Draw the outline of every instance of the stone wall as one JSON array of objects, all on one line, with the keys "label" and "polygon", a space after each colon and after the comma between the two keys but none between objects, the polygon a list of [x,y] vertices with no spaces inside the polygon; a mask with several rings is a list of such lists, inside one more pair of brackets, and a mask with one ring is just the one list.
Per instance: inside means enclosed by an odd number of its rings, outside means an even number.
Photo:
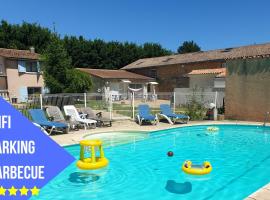
[{"label": "stone wall", "polygon": [[173,92],[175,87],[176,88],[188,88],[189,86],[189,78],[185,75],[187,74],[193,70],[198,69],[204,69],[221,68],[223,63],[222,61],[215,61],[211,62],[203,62],[184,64],[177,64],[171,65],[157,66],[149,67],[145,68],[131,69],[129,71],[143,75],[151,77],[151,70],[155,69],[157,73],[156,72],[157,77],[152,77],[157,79],[157,81],[159,84],[157,87],[157,91],[160,92]]}]

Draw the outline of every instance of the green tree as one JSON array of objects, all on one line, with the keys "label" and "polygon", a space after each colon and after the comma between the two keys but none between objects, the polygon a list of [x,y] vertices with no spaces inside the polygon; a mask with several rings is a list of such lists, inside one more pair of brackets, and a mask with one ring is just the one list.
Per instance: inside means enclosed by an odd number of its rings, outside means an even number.
[{"label": "green tree", "polygon": [[91,83],[90,77],[72,68],[71,60],[66,51],[64,47],[63,43],[58,36],[52,35],[51,43],[50,43],[43,56],[43,68],[45,84],[49,89],[51,93],[74,92],[84,92],[90,89]]},{"label": "green tree", "polygon": [[177,52],[180,54],[195,52],[197,52],[201,50],[201,48],[193,41],[184,41],[180,47],[179,45],[179,49],[178,47]]},{"label": "green tree", "polygon": [[89,91],[92,85],[92,80],[91,82],[90,76],[76,69],[71,69],[67,71],[67,79],[69,83],[65,89],[64,92],[73,93],[81,93]]},{"label": "green tree", "polygon": [[[107,42],[100,39],[90,40],[86,39],[82,36],[77,37],[73,36],[65,36],[63,39],[57,38],[62,42],[67,53],[71,60],[71,65],[75,67],[109,69],[118,69],[141,58],[163,56],[172,54],[172,52],[164,48],[160,44],[154,43],[146,43],[142,45],[138,45],[134,43],[126,42],[111,41]],[[0,48],[28,49],[32,46],[35,47],[36,52],[43,54],[50,44],[51,44],[54,33],[45,27],[41,27],[40,24],[23,22],[22,24],[10,24],[6,21],[1,21],[0,26]]]},{"label": "green tree", "polygon": [[24,22],[20,25],[14,25],[10,24],[6,21],[2,20],[0,24],[0,47],[3,48],[24,49],[28,49],[32,46],[34,46],[36,51],[36,52],[41,53],[44,51],[50,42],[51,34],[52,34],[49,29],[41,27],[41,26],[35,23],[31,24],[26,22]]},{"label": "green tree", "polygon": [[64,39],[65,48],[67,49],[68,53],[71,57],[73,66],[80,67],[86,67],[105,69],[118,69],[124,66],[141,58],[145,58],[152,57],[168,55],[172,53],[172,52],[165,49],[160,45],[155,43],[146,43],[143,45],[138,45],[134,43],[125,42],[123,43],[115,41],[106,42],[100,39],[90,40],[85,40],[82,36],[78,37],[70,36],[72,37],[65,36]]},{"label": "green tree", "polygon": [[151,57],[155,57],[168,55],[172,54],[172,52],[163,48],[162,47],[160,44],[152,43],[145,43],[143,46],[143,57],[147,58]]}]

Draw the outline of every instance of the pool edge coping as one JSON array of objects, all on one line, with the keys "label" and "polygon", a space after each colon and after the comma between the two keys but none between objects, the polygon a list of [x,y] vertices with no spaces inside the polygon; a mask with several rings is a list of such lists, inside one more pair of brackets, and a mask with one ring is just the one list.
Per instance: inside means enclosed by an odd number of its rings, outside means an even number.
[{"label": "pool edge coping", "polygon": [[[166,130],[182,128],[187,127],[194,126],[213,125],[244,125],[257,126],[261,126],[263,125],[259,122],[254,122],[236,121],[211,121],[213,122],[205,121],[207,122],[202,122],[191,124],[181,124],[181,126],[173,127],[174,126],[170,127],[162,128],[158,130],[149,131],[145,130],[139,130],[123,129],[119,130],[119,132],[126,132],[130,131],[135,132],[144,132],[153,133]],[[79,144],[79,141],[72,140],[74,141],[74,143],[68,144],[61,144],[57,143],[62,147],[65,147],[77,145]],[[115,132],[114,130],[110,130],[110,131],[99,132],[93,133],[90,135],[95,135],[102,134],[106,133]],[[270,127],[270,123],[269,126],[267,123],[266,127]],[[82,139],[83,139],[85,135],[81,138]]]}]

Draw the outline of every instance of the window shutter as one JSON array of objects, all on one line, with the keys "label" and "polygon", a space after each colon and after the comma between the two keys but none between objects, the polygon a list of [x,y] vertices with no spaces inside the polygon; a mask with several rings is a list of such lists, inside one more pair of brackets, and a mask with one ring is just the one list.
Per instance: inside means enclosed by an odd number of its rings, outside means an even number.
[{"label": "window shutter", "polygon": [[42,90],[42,94],[48,94],[50,91],[48,87],[43,87]]},{"label": "window shutter", "polygon": [[26,102],[28,98],[28,94],[27,87],[26,87],[22,86],[24,87],[20,87],[19,92],[19,96],[20,94],[19,98],[20,102]]},{"label": "window shutter", "polygon": [[25,61],[18,61],[18,71],[21,73],[25,73],[26,71],[26,66]]},{"label": "window shutter", "polygon": [[37,61],[37,72],[41,73],[39,72],[41,72],[40,63],[41,62]]}]

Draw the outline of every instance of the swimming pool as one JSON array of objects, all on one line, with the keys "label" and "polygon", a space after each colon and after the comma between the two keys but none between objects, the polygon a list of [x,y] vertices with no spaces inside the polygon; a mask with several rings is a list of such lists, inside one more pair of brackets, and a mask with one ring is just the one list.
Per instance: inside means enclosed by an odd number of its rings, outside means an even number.
[{"label": "swimming pool", "polygon": [[[159,200],[182,199],[243,199],[256,190],[270,181],[270,127],[264,127],[237,125],[219,125],[219,133],[213,134],[206,132],[207,126],[194,126],[171,129],[151,133],[149,137],[138,142],[134,142],[117,146],[105,148],[105,155],[110,160],[110,164],[106,169],[87,172],[76,169],[75,163],[72,164],[52,181],[42,189],[39,196],[31,199],[61,199],[70,200],[76,199],[123,200],[127,199],[134,200],[147,200],[155,199]],[[184,174],[181,169],[181,165],[187,158],[197,163],[201,163],[206,160],[211,161],[214,170],[209,174],[204,176],[194,176]],[[78,158],[79,154],[79,145],[66,147],[66,150],[74,156]],[[166,153],[170,150],[174,152],[174,157],[168,157]],[[173,193],[179,189],[179,194]],[[173,188],[175,183],[178,188]]]}]

